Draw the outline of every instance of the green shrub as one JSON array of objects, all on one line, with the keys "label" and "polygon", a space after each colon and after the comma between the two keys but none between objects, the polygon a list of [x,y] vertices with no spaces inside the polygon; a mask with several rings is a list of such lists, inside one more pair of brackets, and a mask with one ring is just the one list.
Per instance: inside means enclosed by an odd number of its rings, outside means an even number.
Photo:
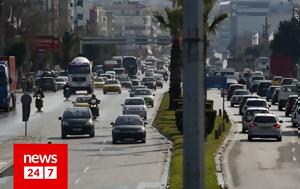
[{"label": "green shrub", "polygon": [[176,125],[176,126],[179,132],[182,133],[183,133],[183,109],[178,109],[175,111]]},{"label": "green shrub", "polygon": [[205,119],[206,117],[205,121],[206,119],[205,124],[205,132],[206,132],[205,134],[206,136],[210,134],[213,130],[215,121],[217,115],[217,111],[213,110],[206,110],[205,113]]}]

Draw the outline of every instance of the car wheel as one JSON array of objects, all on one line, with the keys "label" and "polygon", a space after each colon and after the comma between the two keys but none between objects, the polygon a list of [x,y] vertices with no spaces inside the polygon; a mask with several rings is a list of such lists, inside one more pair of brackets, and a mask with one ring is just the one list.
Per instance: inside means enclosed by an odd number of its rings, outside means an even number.
[{"label": "car wheel", "polygon": [[113,144],[117,144],[117,140],[114,138],[113,137],[112,142]]},{"label": "car wheel", "polygon": [[246,133],[246,130],[243,126],[242,131],[242,133]]},{"label": "car wheel", "polygon": [[67,138],[67,134],[63,129],[61,132],[61,137],[62,139],[66,139]]},{"label": "car wheel", "polygon": [[91,131],[89,135],[91,138],[95,136],[95,130],[94,129],[92,130]]},{"label": "car wheel", "polygon": [[278,106],[278,110],[281,111],[283,110],[281,106]]},{"label": "car wheel", "polygon": [[296,123],[292,123],[292,127],[296,127],[298,125]]},{"label": "car wheel", "polygon": [[234,104],[230,103],[232,104],[229,106],[234,107]]},{"label": "car wheel", "polygon": [[285,117],[288,117],[289,116],[288,112],[285,112]]},{"label": "car wheel", "polygon": [[282,137],[280,136],[281,137],[277,137],[277,141],[281,142],[282,141]]},{"label": "car wheel", "polygon": [[248,141],[252,141],[252,137],[248,135]]},{"label": "car wheel", "polygon": [[273,101],[270,103],[273,105],[275,105],[275,102]]},{"label": "car wheel", "polygon": [[143,138],[142,141],[142,143],[146,143],[146,138]]}]

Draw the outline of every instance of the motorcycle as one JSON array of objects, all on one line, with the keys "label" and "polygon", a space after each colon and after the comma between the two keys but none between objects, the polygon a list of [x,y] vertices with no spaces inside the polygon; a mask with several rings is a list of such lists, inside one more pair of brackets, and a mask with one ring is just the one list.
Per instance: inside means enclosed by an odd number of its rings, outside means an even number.
[{"label": "motorcycle", "polygon": [[100,102],[100,100],[92,99],[91,100],[89,106],[90,109],[95,120],[98,116],[99,118],[99,109],[98,105]]},{"label": "motorcycle", "polygon": [[70,88],[68,88],[64,89],[64,93],[63,91],[64,95],[65,99],[66,97],[66,101],[67,99],[68,101],[71,96],[71,92]]},{"label": "motorcycle", "polygon": [[41,94],[36,94],[35,105],[38,111],[42,111],[41,110],[43,106],[42,94],[41,96]]}]

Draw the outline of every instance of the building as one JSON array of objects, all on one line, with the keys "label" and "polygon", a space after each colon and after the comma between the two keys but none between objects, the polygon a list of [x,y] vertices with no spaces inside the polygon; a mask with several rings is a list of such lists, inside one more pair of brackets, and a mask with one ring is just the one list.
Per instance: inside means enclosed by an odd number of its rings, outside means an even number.
[{"label": "building", "polygon": [[107,36],[107,18],[106,11],[102,8],[104,7],[99,6],[95,6],[90,9],[90,13],[89,30],[89,35],[94,36]]},{"label": "building", "polygon": [[105,6],[105,9],[110,16],[110,13],[113,17],[112,21],[113,25],[112,29],[113,31],[113,35],[118,36],[148,36],[152,35],[152,23],[151,12],[150,8],[147,7],[139,3],[141,2],[137,1],[134,1],[124,0],[122,1],[113,2],[113,3],[114,4]]},{"label": "building", "polygon": [[43,0],[43,6],[42,4],[43,9],[45,12],[46,18],[45,22],[47,26],[46,27],[47,29],[46,34],[49,35],[56,35],[58,34],[59,26],[59,5],[58,0]]},{"label": "building", "polygon": [[74,17],[75,31],[85,33],[88,31],[89,22],[90,18],[90,8],[91,6],[89,1],[85,0],[75,0],[74,9],[75,13]]},{"label": "building", "polygon": [[229,18],[222,23],[217,29],[216,34],[213,40],[211,40],[210,47],[211,49],[215,49],[221,51],[228,49],[234,50],[236,47],[237,39],[238,37],[247,33],[250,36],[254,36],[258,32],[262,32],[266,17],[268,18],[268,22],[269,26],[268,28],[270,33],[276,31],[279,23],[281,21],[291,18],[292,14],[292,6],[291,1],[287,0],[262,0],[258,1],[254,0],[234,0],[230,1],[219,1],[216,7],[217,10],[214,12],[224,12],[228,14]]},{"label": "building", "polygon": [[60,36],[64,35],[65,32],[70,32],[74,31],[75,27],[74,21],[75,13],[75,7],[74,0],[59,0],[58,3],[58,7],[59,11],[58,16],[59,17],[58,26],[59,26],[58,33]]}]

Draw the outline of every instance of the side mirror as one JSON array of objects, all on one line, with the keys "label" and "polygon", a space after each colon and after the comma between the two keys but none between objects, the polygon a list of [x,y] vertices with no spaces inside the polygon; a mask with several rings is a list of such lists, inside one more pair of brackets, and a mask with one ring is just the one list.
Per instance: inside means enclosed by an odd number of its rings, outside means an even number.
[{"label": "side mirror", "polygon": [[62,120],[62,117],[59,117],[58,120]]},{"label": "side mirror", "polygon": [[113,126],[114,126],[114,123],[113,122],[109,123]]},{"label": "side mirror", "polygon": [[268,106],[269,107],[271,107],[270,103]]},{"label": "side mirror", "polygon": [[155,96],[155,94],[152,95]]},{"label": "side mirror", "polygon": [[281,120],[278,122],[283,123],[283,121]]}]

